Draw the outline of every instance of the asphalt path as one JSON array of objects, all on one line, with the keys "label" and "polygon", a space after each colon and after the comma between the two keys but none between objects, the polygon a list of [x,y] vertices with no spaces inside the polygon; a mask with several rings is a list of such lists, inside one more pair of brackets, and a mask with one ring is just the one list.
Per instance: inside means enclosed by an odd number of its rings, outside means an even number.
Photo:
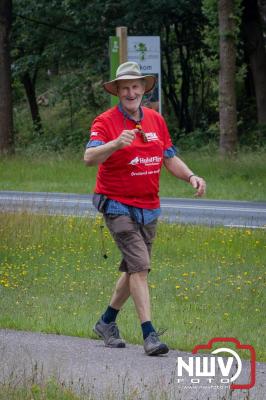
[{"label": "asphalt path", "polygon": [[[187,363],[192,354],[173,349],[166,355],[158,357],[147,357],[141,345],[128,345],[123,349],[113,349],[104,347],[103,342],[99,340],[39,333],[35,333],[0,329],[0,382],[16,387],[26,382],[44,382],[51,379],[55,379],[78,393],[91,395],[93,399],[123,400],[127,399],[136,400],[234,400],[266,400],[266,364],[257,362],[255,384],[251,389],[237,389],[231,392],[227,384],[221,383],[222,376],[219,372],[219,368],[215,368],[215,378],[209,383],[207,379],[201,377],[199,383],[191,382],[191,377],[184,373],[183,378],[178,378],[177,365],[177,357],[181,357]],[[242,361],[242,367],[240,375],[234,383],[243,384],[249,384],[250,366],[250,361]],[[233,363],[233,375],[237,366]]]},{"label": "asphalt path", "polygon": [[[161,218],[167,221],[176,223],[189,224],[218,225],[236,227],[245,227],[266,229],[266,202],[232,201],[197,199],[166,198],[162,197],[161,202],[162,213]],[[0,210],[13,212],[20,211],[25,211],[53,214],[92,216],[96,215],[96,211],[92,204],[92,195],[87,195],[60,193],[32,192],[4,191],[0,191]]]}]

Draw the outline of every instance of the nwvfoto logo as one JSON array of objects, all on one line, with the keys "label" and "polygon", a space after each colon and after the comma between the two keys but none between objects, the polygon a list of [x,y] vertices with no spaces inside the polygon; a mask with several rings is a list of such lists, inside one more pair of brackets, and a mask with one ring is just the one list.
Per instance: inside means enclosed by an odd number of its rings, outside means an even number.
[{"label": "nwvfoto logo", "polygon": [[136,157],[128,163],[131,165],[137,165],[139,162],[139,157],[138,156]]},{"label": "nwvfoto logo", "polygon": [[[199,350],[212,349],[213,343],[226,342],[230,342],[234,344],[237,349],[248,350],[250,358],[250,381],[245,383],[238,384],[234,383],[241,374],[242,370],[242,362],[237,352],[236,351],[226,347],[221,347],[212,351],[210,356],[200,356],[188,357],[188,363],[185,362],[182,357],[177,357],[177,376],[182,378],[184,370],[190,378],[191,383],[195,384],[199,384],[202,378],[206,378],[209,383],[212,383],[213,379],[216,375],[216,365],[222,374],[221,383],[226,384],[230,384],[230,389],[251,389],[255,384],[256,357],[255,350],[251,345],[241,344],[236,338],[214,338],[204,345],[198,345],[193,348],[192,354],[196,354]],[[228,357],[226,361],[221,357],[215,356],[220,353],[229,353],[232,357]],[[235,360],[236,368],[233,375],[231,374],[232,368]],[[178,378],[178,384],[184,380],[179,378]]]}]

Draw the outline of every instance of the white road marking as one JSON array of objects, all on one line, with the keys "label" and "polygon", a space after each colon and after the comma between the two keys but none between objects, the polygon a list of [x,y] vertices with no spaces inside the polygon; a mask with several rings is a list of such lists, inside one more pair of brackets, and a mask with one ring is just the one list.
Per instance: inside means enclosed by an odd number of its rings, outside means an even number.
[{"label": "white road marking", "polygon": [[239,228],[256,229],[266,229],[266,226],[249,225],[245,225],[231,224],[226,225],[228,224],[222,226],[225,226],[223,227],[235,228]]},{"label": "white road marking", "polygon": [[89,199],[85,200],[79,199],[65,199],[59,198],[61,199],[51,198],[53,199],[42,197],[31,197],[33,198],[25,197],[16,197],[14,196],[10,197],[0,196],[0,200],[14,201],[29,202],[33,202],[31,203],[37,202],[58,203],[75,203],[88,204],[90,203]]},{"label": "white road marking", "polygon": [[165,204],[161,204],[161,208],[175,208],[192,209],[205,210],[224,211],[231,211],[250,212],[259,212],[266,213],[266,209],[246,208],[231,207],[215,206],[194,205],[177,205]]}]

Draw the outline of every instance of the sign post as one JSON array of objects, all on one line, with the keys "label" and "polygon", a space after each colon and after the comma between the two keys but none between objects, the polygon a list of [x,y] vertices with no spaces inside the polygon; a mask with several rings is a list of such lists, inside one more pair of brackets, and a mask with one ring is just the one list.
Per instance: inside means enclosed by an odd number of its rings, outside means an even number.
[{"label": "sign post", "polygon": [[119,37],[120,46],[119,51],[119,63],[121,64],[129,60],[127,58],[128,53],[127,46],[127,27],[117,27],[116,30],[116,36]]},{"label": "sign post", "polygon": [[[127,61],[127,27],[116,27],[116,36],[109,37],[109,48],[110,70],[110,78],[111,80],[115,79],[116,71],[119,65]],[[118,98],[111,95],[111,107],[115,106],[118,102]]]},{"label": "sign post", "polygon": [[[111,36],[110,38],[109,36],[109,49],[110,69],[110,80],[115,79],[115,77],[116,71],[120,63],[120,58],[119,47],[120,49],[119,42],[119,37],[115,36]],[[115,96],[111,96],[111,107],[115,106],[118,102],[118,98]]]}]

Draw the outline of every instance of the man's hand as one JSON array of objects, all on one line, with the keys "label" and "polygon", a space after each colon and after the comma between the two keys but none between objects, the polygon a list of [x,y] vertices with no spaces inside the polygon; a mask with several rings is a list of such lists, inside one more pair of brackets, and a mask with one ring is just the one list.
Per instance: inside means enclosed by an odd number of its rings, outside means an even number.
[{"label": "man's hand", "polygon": [[115,140],[117,149],[121,149],[127,146],[131,145],[135,138],[135,136],[138,131],[138,129],[134,129],[132,130],[123,130],[119,137],[116,139]]},{"label": "man's hand", "polygon": [[135,136],[139,129],[134,129],[132,130],[123,130],[121,134],[115,139],[99,146],[87,148],[84,155],[84,161],[87,166],[91,166],[100,164],[106,161],[114,152],[127,146],[131,145],[135,138]]},{"label": "man's hand", "polygon": [[204,179],[200,177],[193,175],[190,179],[190,184],[191,184],[193,188],[197,189],[195,196],[200,197],[204,195],[206,191],[206,183]]}]

